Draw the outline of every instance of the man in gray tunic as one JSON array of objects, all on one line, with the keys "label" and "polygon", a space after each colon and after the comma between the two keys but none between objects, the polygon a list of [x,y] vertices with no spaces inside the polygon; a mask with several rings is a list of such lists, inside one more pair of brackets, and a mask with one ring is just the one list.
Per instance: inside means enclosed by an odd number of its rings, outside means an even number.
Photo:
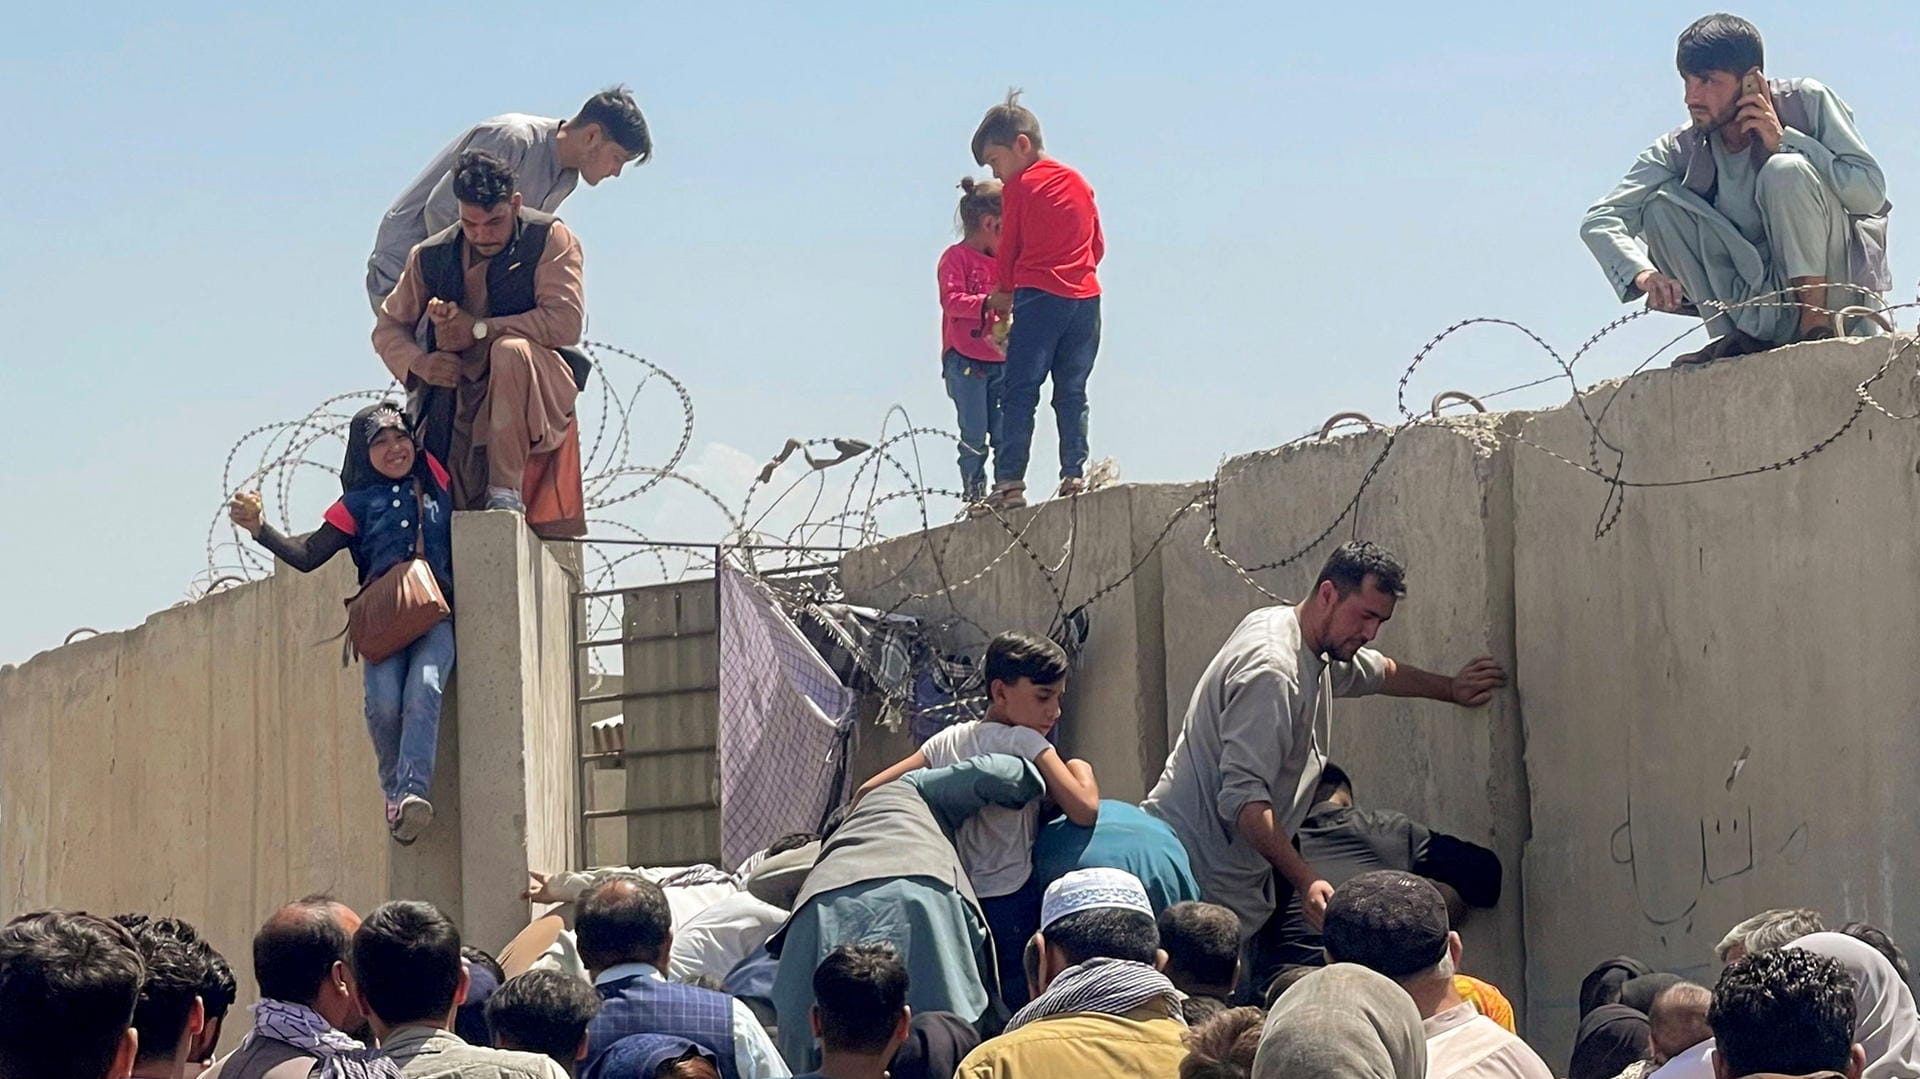
[{"label": "man in gray tunic", "polygon": [[1617,188],[1587,211],[1580,232],[1623,302],[1645,296],[1649,310],[1702,316],[1715,340],[1675,364],[1703,363],[1795,342],[1851,333],[1873,333],[1885,325],[1882,294],[1892,286],[1886,254],[1888,203],[1884,175],[1855,128],[1850,108],[1831,90],[1812,79],[1768,80],[1763,76],[1764,46],[1754,25],[1731,14],[1702,17],[1681,35],[1676,55],[1692,125],[1663,136],[1641,154]]},{"label": "man in gray tunic", "polygon": [[1305,917],[1317,929],[1333,889],[1300,855],[1290,840],[1309,812],[1322,770],[1331,697],[1373,694],[1428,698],[1470,707],[1483,706],[1506,681],[1505,671],[1490,657],[1475,658],[1453,678],[1420,670],[1365,647],[1392,616],[1404,589],[1404,568],[1392,554],[1373,544],[1355,541],[1342,545],[1329,557],[1308,597],[1296,605],[1264,608],[1250,614],[1223,645],[1196,687],[1177,742],[1143,809],[1169,823],[1187,849],[1203,900],[1227,906],[1239,917],[1243,941],[1253,937],[1276,911],[1276,875],[1302,895]]},{"label": "man in gray tunic", "polygon": [[594,94],[571,121],[520,114],[495,116],[469,129],[444,148],[397,199],[383,218],[369,259],[366,286],[375,313],[398,281],[413,247],[450,226],[458,219],[458,205],[451,188],[456,161],[468,150],[482,150],[506,162],[516,179],[516,188],[526,207],[551,215],[582,179],[590,186],[619,175],[628,164],[644,164],[652,155],[652,142],[645,118],[624,86]]}]

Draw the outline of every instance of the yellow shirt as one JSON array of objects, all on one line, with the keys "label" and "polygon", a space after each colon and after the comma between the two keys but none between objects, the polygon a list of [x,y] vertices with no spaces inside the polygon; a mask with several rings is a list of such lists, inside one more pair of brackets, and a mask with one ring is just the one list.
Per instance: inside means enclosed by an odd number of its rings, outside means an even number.
[{"label": "yellow shirt", "polygon": [[1125,1018],[1096,1013],[1077,1013],[1042,1019],[982,1043],[962,1061],[954,1079],[1060,1079],[1077,1076],[1160,1079],[1176,1075],[1188,1051],[1184,1043],[1185,1025],[1154,1008],[1144,1008]]}]

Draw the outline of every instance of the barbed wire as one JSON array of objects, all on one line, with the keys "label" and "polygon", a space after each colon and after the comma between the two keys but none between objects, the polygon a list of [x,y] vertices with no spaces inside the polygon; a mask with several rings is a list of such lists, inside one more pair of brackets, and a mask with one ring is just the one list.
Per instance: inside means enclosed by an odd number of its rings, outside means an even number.
[{"label": "barbed wire", "polygon": [[[580,398],[583,486],[592,536],[580,544],[581,590],[601,592],[712,574],[722,561],[740,567],[765,592],[795,614],[844,597],[834,572],[844,551],[886,544],[869,564],[882,572],[861,584],[864,597],[885,596],[881,615],[917,614],[935,651],[975,652],[991,634],[970,597],[983,583],[1016,564],[1045,595],[1055,632],[1135,579],[1190,518],[1205,515],[1203,549],[1270,602],[1286,601],[1256,576],[1295,565],[1349,524],[1357,535],[1364,500],[1407,434],[1425,426],[1467,427],[1482,439],[1525,446],[1604,484],[1593,536],[1603,538],[1620,520],[1628,491],[1687,487],[1784,471],[1818,456],[1855,429],[1869,408],[1895,422],[1920,419],[1883,405],[1874,390],[1916,346],[1913,336],[1886,335],[1887,359],[1852,389],[1853,409],[1830,433],[1789,456],[1730,472],[1650,479],[1628,474],[1629,454],[1609,437],[1604,425],[1627,380],[1582,389],[1578,365],[1606,340],[1649,313],[1639,309],[1607,323],[1565,359],[1543,336],[1516,320],[1482,316],[1455,321],[1418,348],[1394,385],[1398,422],[1387,426],[1347,412],[1382,438],[1350,495],[1310,538],[1262,561],[1249,561],[1222,539],[1220,514],[1222,483],[1229,465],[1282,454],[1331,437],[1332,421],[1260,453],[1223,460],[1110,578],[1083,581],[1084,598],[1074,599],[1083,495],[1057,499],[1026,511],[984,513],[1001,538],[958,567],[954,546],[968,530],[937,528],[967,512],[963,492],[927,482],[922,441],[952,453],[960,439],[942,428],[916,425],[904,407],[890,407],[871,443],[844,436],[794,439],[730,500],[688,462],[697,416],[688,386],[654,362],[619,346],[589,341],[600,385]],[[222,501],[208,529],[206,566],[189,585],[189,600],[272,572],[272,560],[226,520],[225,500],[242,489],[271,491],[270,512],[291,521],[309,480],[336,479],[351,406],[398,395],[391,387],[336,394],[297,419],[265,424],[246,432],[228,453],[221,475]],[[1477,395],[1442,393],[1423,411],[1408,403],[1413,380],[1448,342],[1481,327],[1515,332],[1552,362],[1552,373]],[[1567,403],[1588,432],[1585,461],[1529,437],[1516,422],[1444,414],[1447,397],[1475,406],[1556,383],[1567,385]],[[710,537],[660,542],[642,525],[638,511],[660,516],[661,500],[676,491],[692,496],[694,511],[711,515]],[[1627,373],[1636,375],[1704,327],[1698,321],[1659,345]],[[588,610],[591,636],[621,619],[613,598],[600,598]],[[1717,310],[1724,316],[1749,307],[1808,308],[1782,292]],[[641,427],[673,443],[656,462],[638,460]],[[665,410],[679,421],[644,425],[655,385],[672,393]],[[885,674],[855,648],[853,658],[879,684]],[[905,706],[904,686],[886,688],[888,706]],[[1919,300],[1879,310],[1887,317],[1920,306]]]}]

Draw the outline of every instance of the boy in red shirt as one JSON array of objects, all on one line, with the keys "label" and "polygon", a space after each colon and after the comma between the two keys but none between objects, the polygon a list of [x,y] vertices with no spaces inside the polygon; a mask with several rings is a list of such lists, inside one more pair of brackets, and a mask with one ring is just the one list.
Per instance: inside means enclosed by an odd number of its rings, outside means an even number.
[{"label": "boy in red shirt", "polygon": [[1045,155],[1037,117],[1018,102],[1018,90],[988,111],[971,140],[975,162],[989,167],[1004,184],[1001,229],[996,251],[997,291],[986,301],[990,309],[1014,315],[1008,342],[1001,405],[1001,429],[994,447],[994,488],[988,504],[1003,509],[1025,506],[1025,478],[1041,387],[1051,375],[1061,462],[1059,496],[1072,496],[1084,490],[1084,471],[1089,455],[1087,385],[1097,354],[1101,330],[1100,289],[1095,270],[1104,253],[1104,241],[1092,190],[1078,172]]}]

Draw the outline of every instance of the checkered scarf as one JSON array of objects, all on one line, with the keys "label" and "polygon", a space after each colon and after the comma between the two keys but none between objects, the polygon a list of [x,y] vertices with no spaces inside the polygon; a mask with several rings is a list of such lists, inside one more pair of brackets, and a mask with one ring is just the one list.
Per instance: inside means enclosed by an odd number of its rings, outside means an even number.
[{"label": "checkered scarf", "polygon": [[1183,1022],[1178,991],[1164,975],[1147,964],[1125,960],[1098,958],[1069,968],[1056,977],[1049,987],[1012,1018],[1006,1030],[1010,1032],[1029,1023],[1057,1015],[1088,1012],[1120,1016],[1150,1003],[1157,1002],[1166,1010],[1168,1017]]},{"label": "checkered scarf", "polygon": [[254,1026],[247,1039],[268,1038],[282,1042],[320,1059],[319,1079],[400,1079],[401,1071],[397,1064],[384,1054],[335,1029],[319,1014],[306,1006],[275,1000],[262,1000],[253,1006]]}]

